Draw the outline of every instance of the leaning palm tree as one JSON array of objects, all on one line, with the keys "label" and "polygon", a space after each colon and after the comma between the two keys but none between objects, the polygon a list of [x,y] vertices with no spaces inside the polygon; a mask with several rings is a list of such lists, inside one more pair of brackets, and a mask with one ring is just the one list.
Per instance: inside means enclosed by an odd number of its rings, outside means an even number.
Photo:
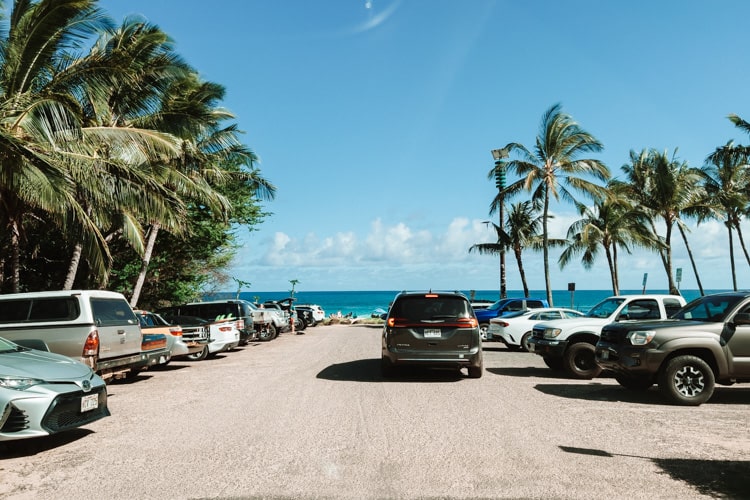
[{"label": "leaning palm tree", "polygon": [[605,253],[610,275],[613,294],[619,295],[618,248],[631,253],[630,247],[635,246],[651,248],[656,247],[660,244],[657,236],[650,231],[648,215],[637,207],[622,193],[618,193],[611,183],[613,195],[610,199],[599,201],[593,207],[579,206],[582,218],[574,222],[567,231],[568,245],[561,254],[558,262],[562,270],[576,256],[581,254],[581,262],[585,269],[591,269],[600,251]]},{"label": "leaning palm tree", "polygon": [[712,210],[707,210],[702,219],[711,218],[722,219],[727,229],[733,290],[738,290],[734,256],[733,229],[737,231],[746,259],[750,265],[750,259],[742,239],[741,222],[750,198],[750,172],[748,163],[749,159],[748,151],[743,146],[735,146],[732,140],[723,146],[718,148],[706,158],[706,162],[702,170],[705,174],[704,181],[704,188],[712,206]]},{"label": "leaning palm tree", "polygon": [[568,115],[562,112],[560,104],[555,104],[544,114],[533,152],[518,143],[511,143],[504,147],[511,154],[517,154],[519,159],[507,161],[507,167],[520,176],[520,180],[508,187],[507,192],[528,191],[532,193],[531,201],[542,204],[542,228],[545,282],[547,299],[551,306],[553,302],[549,266],[549,234],[548,221],[550,217],[550,204],[552,199],[576,202],[574,191],[598,200],[607,196],[607,189],[591,180],[607,181],[610,176],[609,170],[600,160],[582,157],[586,154],[600,152],[603,146],[595,137],[584,130]]}]

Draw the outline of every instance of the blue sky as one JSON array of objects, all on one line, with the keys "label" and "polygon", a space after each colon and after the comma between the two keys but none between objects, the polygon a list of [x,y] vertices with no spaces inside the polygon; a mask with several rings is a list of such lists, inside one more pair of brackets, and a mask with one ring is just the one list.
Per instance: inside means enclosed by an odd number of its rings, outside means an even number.
[{"label": "blue sky", "polygon": [[[725,118],[732,112],[750,121],[746,21],[750,16],[750,3],[744,0],[585,1],[419,0],[105,0],[99,4],[118,21],[138,13],[174,37],[178,51],[204,78],[226,86],[225,107],[235,114],[246,143],[259,155],[261,173],[278,187],[277,198],[264,206],[272,214],[256,231],[239,230],[243,244],[230,274],[258,291],[288,291],[292,279],[299,280],[298,290],[498,289],[498,258],[467,253],[471,245],[496,239],[483,223],[497,188],[486,176],[493,165],[490,151],[515,141],[533,147],[543,113],[556,103],[606,146],[599,156],[617,177],[631,150],[656,147],[700,167],[708,154],[731,139],[747,145],[750,139]],[[719,222],[694,227],[689,236],[705,289],[732,288],[726,231]],[[645,272],[651,290],[667,288],[666,274],[656,254],[638,252],[620,256],[621,289],[640,289]],[[563,291],[571,281],[580,289],[605,289],[611,286],[604,258],[589,272],[576,262],[560,271],[552,252],[552,288]],[[530,289],[544,289],[542,255],[528,252],[524,262]],[[569,224],[578,218],[571,205],[555,204],[552,236],[563,237]],[[674,266],[683,268],[681,289],[697,288],[683,243],[674,243]],[[522,289],[517,267],[509,254],[507,265],[508,290]],[[750,280],[750,266],[737,258],[740,288]]]}]

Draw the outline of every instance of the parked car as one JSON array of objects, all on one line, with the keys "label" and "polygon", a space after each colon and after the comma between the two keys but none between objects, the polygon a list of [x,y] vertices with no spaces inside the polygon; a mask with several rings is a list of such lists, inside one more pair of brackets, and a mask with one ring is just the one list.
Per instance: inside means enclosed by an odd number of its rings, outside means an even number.
[{"label": "parked car", "polygon": [[491,300],[487,299],[475,299],[471,301],[472,308],[476,311],[481,309],[485,309],[489,307],[495,303],[496,301]]},{"label": "parked car", "polygon": [[487,335],[488,340],[501,340],[509,349],[520,349],[524,351],[528,351],[528,340],[532,333],[532,329],[535,324],[541,321],[581,317],[585,314],[576,310],[564,308],[540,308],[511,313],[500,318],[494,318],[490,320],[490,324]]},{"label": "parked car", "polygon": [[715,384],[730,385],[737,382],[750,382],[750,292],[728,292],[704,296],[692,301],[667,320],[644,321],[613,323],[605,326],[596,345],[596,361],[600,367],[611,370],[619,384],[632,390],[646,390],[656,383],[663,394],[673,403],[683,405],[699,405],[709,400],[714,392]]},{"label": "parked car", "polygon": [[[89,366],[65,356],[21,346],[0,337],[0,441],[13,440],[49,435],[83,426],[110,415],[107,403],[107,392],[105,382]],[[43,342],[36,342],[38,347],[43,347]]]},{"label": "parked car", "polygon": [[458,369],[467,368],[469,377],[478,378],[482,376],[483,366],[482,345],[478,322],[469,301],[463,294],[455,292],[433,292],[403,292],[397,295],[389,311],[382,334],[381,357],[381,368],[383,377],[391,377],[396,366],[413,365],[451,367]]},{"label": "parked car", "polygon": [[258,309],[254,304],[247,301],[239,300],[220,300],[191,303],[160,308],[155,311],[164,317],[185,316],[197,317],[209,322],[227,318],[234,319],[240,319],[244,320],[244,326],[240,332],[240,344],[245,346],[250,340],[257,339],[263,341],[271,340],[278,334],[268,313]]},{"label": "parked car", "polygon": [[317,326],[320,322],[324,321],[326,317],[326,313],[319,305],[313,304],[300,304],[295,306],[295,310],[309,310],[311,317],[312,321],[308,326]]},{"label": "parked car", "polygon": [[215,321],[208,321],[202,318],[191,316],[172,316],[165,313],[164,318],[172,324],[180,325],[183,329],[193,326],[200,326],[206,329],[208,333],[208,342],[201,351],[187,356],[187,359],[195,361],[202,360],[208,357],[224,352],[232,350],[240,344],[240,332],[244,326],[243,320],[229,319],[222,319]]},{"label": "parked car", "polygon": [[21,293],[0,295],[0,336],[17,343],[24,341],[38,341],[45,344],[49,351],[67,356],[88,365],[105,379],[125,377],[131,370],[139,371],[148,365],[148,356],[141,350],[142,338],[139,322],[128,302],[122,294],[104,290],[68,290]]},{"label": "parked car", "polygon": [[685,303],[684,299],[677,295],[630,295],[612,296],[598,303],[582,318],[540,322],[534,326],[528,342],[529,350],[543,357],[545,364],[552,369],[565,371],[574,378],[589,379],[598,376],[602,368],[596,364],[594,353],[603,326],[613,322],[649,319],[666,319],[679,310]]},{"label": "parked car", "polygon": [[166,334],[154,332],[152,333],[142,332],[141,352],[145,354],[147,360],[146,365],[141,368],[133,369],[128,373],[128,377],[135,377],[141,371],[151,367],[168,364],[171,359],[171,354],[169,345]]},{"label": "parked car", "polygon": [[497,301],[488,307],[481,309],[475,309],[475,314],[479,324],[481,334],[483,340],[488,340],[487,333],[491,319],[497,317],[501,317],[514,312],[535,308],[549,307],[548,303],[545,299],[527,298],[506,298]]},{"label": "parked car", "polygon": [[135,313],[139,320],[142,332],[147,333],[160,333],[165,335],[167,340],[167,346],[170,353],[171,359],[177,359],[184,358],[189,355],[202,352],[204,345],[208,343],[207,334],[204,340],[183,338],[183,331],[181,325],[172,325],[163,318],[159,314],[143,310],[134,310]]}]

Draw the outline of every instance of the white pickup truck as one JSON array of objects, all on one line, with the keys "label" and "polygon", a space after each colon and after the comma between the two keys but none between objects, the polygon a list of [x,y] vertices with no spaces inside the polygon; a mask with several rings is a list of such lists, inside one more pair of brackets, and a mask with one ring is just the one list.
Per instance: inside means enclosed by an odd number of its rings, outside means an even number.
[{"label": "white pickup truck", "polygon": [[657,295],[623,295],[610,297],[595,305],[584,317],[541,322],[534,325],[529,342],[529,351],[542,356],[546,365],[551,369],[564,370],[573,377],[581,379],[590,379],[600,374],[601,370],[595,359],[595,348],[602,329],[605,325],[615,322],[651,319],[666,319],[685,305],[685,300],[680,295]]}]

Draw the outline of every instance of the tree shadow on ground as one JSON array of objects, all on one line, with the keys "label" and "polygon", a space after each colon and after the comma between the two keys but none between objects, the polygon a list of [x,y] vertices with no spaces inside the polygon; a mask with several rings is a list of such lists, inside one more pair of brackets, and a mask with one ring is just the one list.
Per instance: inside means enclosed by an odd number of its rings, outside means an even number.
[{"label": "tree shadow on ground", "polygon": [[381,361],[379,357],[372,359],[364,359],[330,365],[319,372],[316,378],[331,380],[362,382],[455,382],[465,378],[460,371],[453,369],[422,367],[400,367],[395,370],[392,378],[383,378],[381,372]]},{"label": "tree shadow on ground", "polygon": [[[582,384],[538,384],[534,387],[542,393],[565,398],[593,401],[613,401],[637,404],[660,405],[671,405],[660,392],[656,385],[645,391],[628,390],[618,385],[604,384],[595,380]],[[750,404],[750,388],[735,388],[717,387],[711,399],[706,404]]]},{"label": "tree shadow on ground", "polygon": [[750,491],[750,462],[745,461],[678,459],[651,458],[639,456],[610,453],[604,450],[560,446],[561,450],[570,453],[582,454],[610,458],[616,456],[642,459],[651,461],[674,479],[688,484],[697,489],[700,493],[716,498],[747,498]]}]

